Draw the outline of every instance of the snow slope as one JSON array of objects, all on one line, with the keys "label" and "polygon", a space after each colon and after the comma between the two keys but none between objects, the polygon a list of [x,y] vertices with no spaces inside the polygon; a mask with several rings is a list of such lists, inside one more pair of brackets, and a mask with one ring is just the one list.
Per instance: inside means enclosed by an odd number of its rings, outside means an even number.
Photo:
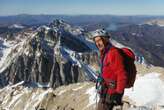
[{"label": "snow slope", "polygon": [[[19,42],[13,41],[6,41],[5,39],[3,45],[6,47],[1,50],[2,54],[2,57],[0,59],[0,73],[6,68],[7,68],[10,63],[13,58],[14,60],[15,55],[18,53],[19,53],[20,50],[24,48],[22,47],[23,45],[26,41],[26,39],[20,39],[20,41]],[[14,48],[15,49],[18,48],[18,52],[13,53]],[[12,57],[8,55],[11,54],[12,54]]]},{"label": "snow slope", "polygon": [[136,102],[136,105],[141,106],[151,106],[160,105],[164,105],[164,83],[161,79],[160,81],[159,74],[157,73],[150,73],[143,76],[139,77],[138,78],[135,83],[134,87],[133,89],[135,90],[128,89],[125,91],[125,95],[129,96],[129,98]]},{"label": "snow slope", "polygon": [[15,28],[22,29],[26,27],[20,24],[14,24],[8,27],[11,28]]},{"label": "snow slope", "polygon": [[2,44],[0,45],[2,45],[0,50],[2,54],[2,56],[0,56],[0,69],[1,67],[3,64],[3,63],[7,57],[7,56],[11,51],[11,50],[14,45],[11,41],[11,43],[4,40]]}]

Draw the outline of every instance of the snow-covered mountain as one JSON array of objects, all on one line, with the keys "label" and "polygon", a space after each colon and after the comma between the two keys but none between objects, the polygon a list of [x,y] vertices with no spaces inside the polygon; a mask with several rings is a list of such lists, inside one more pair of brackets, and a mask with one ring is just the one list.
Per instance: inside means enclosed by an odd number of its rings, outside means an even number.
[{"label": "snow-covered mountain", "polygon": [[[61,20],[54,20],[52,23],[38,27],[36,30],[22,32],[16,36],[11,40],[2,39],[1,49],[0,72],[0,77],[1,79],[0,84],[2,87],[8,84],[12,83],[12,84],[20,82],[20,81],[33,82],[48,86],[49,87],[56,87],[65,84],[88,80],[95,80],[96,78],[95,71],[98,71],[99,68],[93,69],[96,65],[97,68],[99,63],[98,60],[98,56],[96,48],[93,42],[89,41],[87,36],[87,32],[83,29],[79,27],[71,25]],[[121,44],[114,40],[110,40],[114,45],[120,48],[125,47],[125,46]],[[147,65],[143,57],[137,56],[138,63]]]},{"label": "snow-covered mountain", "polygon": [[[14,40],[15,41],[3,41],[2,46],[6,46],[6,48],[2,49],[2,53],[0,69],[0,78],[2,79],[0,82],[1,86],[4,86],[10,83],[14,84],[20,82],[20,81],[33,82],[53,87],[56,87],[60,85],[72,83],[81,81],[90,80],[95,80],[95,76],[91,70],[87,65],[92,63],[93,61],[96,62],[96,58],[97,54],[93,50],[94,44],[86,40],[84,36],[83,30],[80,28],[76,28],[66,23],[61,20],[55,20],[55,21],[46,26],[46,25],[40,27],[36,30],[31,32],[25,37],[18,34]],[[11,45],[6,43],[13,42]],[[18,40],[15,39],[20,39]]]},{"label": "snow-covered mountain", "polygon": [[144,23],[146,24],[153,25],[157,25],[163,27],[164,25],[164,19],[152,19],[154,20],[150,20],[146,22]]}]

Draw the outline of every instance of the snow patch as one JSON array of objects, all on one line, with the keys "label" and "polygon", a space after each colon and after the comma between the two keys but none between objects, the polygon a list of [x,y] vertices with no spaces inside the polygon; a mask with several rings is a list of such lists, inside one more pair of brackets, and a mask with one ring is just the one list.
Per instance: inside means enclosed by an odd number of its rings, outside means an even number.
[{"label": "snow patch", "polygon": [[159,74],[157,73],[151,73],[147,74],[141,77],[137,78],[137,79],[134,85],[134,91],[133,91],[130,89],[125,90],[125,95],[127,96],[134,101],[135,101],[137,106],[151,106],[160,105],[164,105],[164,93],[163,95],[164,89],[164,82],[161,81],[159,77]]},{"label": "snow patch", "polygon": [[16,28],[21,29],[25,28],[25,27],[19,24],[14,24],[9,27],[10,28]]},{"label": "snow patch", "polygon": [[11,42],[8,42],[5,40],[2,45],[6,48],[1,48],[2,52],[1,50],[2,54],[2,57],[0,59],[0,69],[3,65],[3,62],[6,60],[7,56],[11,51],[13,46],[13,45],[9,43]]},{"label": "snow patch", "polygon": [[56,95],[61,95],[67,91],[65,90],[63,90],[61,91]]},{"label": "snow patch", "polygon": [[[40,102],[48,96],[48,94],[53,92],[53,89],[49,88],[48,90],[42,93],[41,93],[38,95],[32,97],[32,101],[37,103],[34,104],[34,107],[37,107],[38,106]],[[25,107],[26,109],[28,108],[26,107]],[[32,104],[31,102],[30,104]]]},{"label": "snow patch", "polygon": [[79,56],[79,54],[74,51],[71,50],[65,47],[65,48],[62,49],[65,51],[68,55],[69,53],[69,56],[72,60],[75,64],[76,63],[81,69],[81,65],[78,58]]},{"label": "snow patch", "polygon": [[37,51],[36,54],[37,57],[40,57],[41,56],[41,52]]},{"label": "snow patch", "polygon": [[47,30],[47,31],[51,29],[51,28],[45,25],[41,26]]},{"label": "snow patch", "polygon": [[73,89],[72,90],[76,91],[83,88],[85,86],[80,86],[80,87]]},{"label": "snow patch", "polygon": [[86,106],[88,107],[92,105],[97,103],[99,101],[99,97],[95,87],[91,87],[93,88],[89,88],[86,92],[87,95],[88,93],[89,97],[89,104]]},{"label": "snow patch", "polygon": [[11,86],[11,88],[14,88],[23,84],[24,84],[24,81],[20,81],[22,82],[16,83],[16,84]]}]

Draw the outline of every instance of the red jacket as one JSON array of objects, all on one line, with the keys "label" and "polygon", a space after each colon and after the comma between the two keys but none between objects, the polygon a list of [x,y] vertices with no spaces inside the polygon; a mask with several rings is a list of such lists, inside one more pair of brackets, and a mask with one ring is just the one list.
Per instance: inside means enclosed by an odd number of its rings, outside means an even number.
[{"label": "red jacket", "polygon": [[107,85],[112,83],[113,85],[113,82],[115,86],[112,88],[108,89],[107,93],[111,95],[115,93],[123,93],[126,85],[126,78],[127,80],[126,74],[126,70],[124,69],[123,58],[120,54],[119,50],[115,47],[112,46],[112,47],[105,52],[106,53],[102,55],[101,58],[103,64],[102,69],[102,76],[105,81],[105,82]]}]

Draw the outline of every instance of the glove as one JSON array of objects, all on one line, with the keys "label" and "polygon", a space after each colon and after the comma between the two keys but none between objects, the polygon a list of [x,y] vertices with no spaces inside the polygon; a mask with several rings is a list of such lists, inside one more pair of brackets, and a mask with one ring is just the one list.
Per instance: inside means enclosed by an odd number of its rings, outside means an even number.
[{"label": "glove", "polygon": [[103,80],[103,78],[99,75],[97,79],[97,82],[101,83]]},{"label": "glove", "polygon": [[112,103],[115,105],[122,105],[122,100],[123,92],[122,94],[118,93],[114,93],[116,94],[112,94],[110,97],[111,104]]},{"label": "glove", "polygon": [[103,84],[102,86],[103,78],[99,75],[96,81],[96,88],[99,94],[100,93],[102,92],[102,88]]}]

